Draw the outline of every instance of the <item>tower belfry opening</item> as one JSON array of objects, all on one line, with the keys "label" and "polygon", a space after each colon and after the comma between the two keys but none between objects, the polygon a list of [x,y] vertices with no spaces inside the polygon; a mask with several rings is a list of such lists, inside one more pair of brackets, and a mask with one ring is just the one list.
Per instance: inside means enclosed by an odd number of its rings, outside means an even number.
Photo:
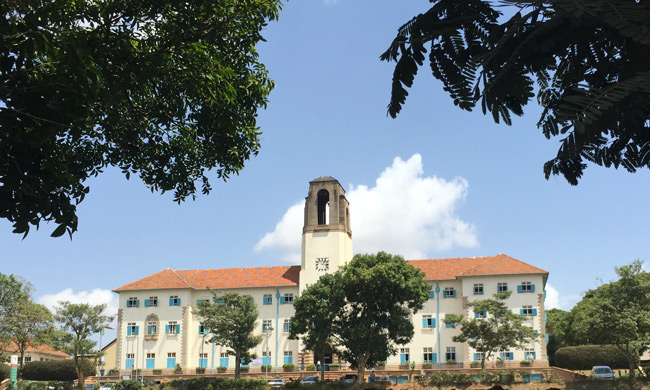
[{"label": "tower belfry opening", "polygon": [[317,195],[317,205],[318,225],[328,225],[329,203],[329,193],[326,189],[321,189]]}]

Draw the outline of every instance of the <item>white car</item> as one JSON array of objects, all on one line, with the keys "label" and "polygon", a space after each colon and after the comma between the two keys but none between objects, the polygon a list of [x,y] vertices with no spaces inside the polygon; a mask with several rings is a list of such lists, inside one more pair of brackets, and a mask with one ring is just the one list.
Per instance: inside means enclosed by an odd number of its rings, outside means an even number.
[{"label": "white car", "polygon": [[111,382],[106,382],[108,383],[103,383],[100,388],[100,390],[113,390],[116,384],[117,383]]},{"label": "white car", "polygon": [[609,366],[594,366],[591,371],[591,378],[598,379],[605,379],[612,380],[615,378],[615,374]]},{"label": "white car", "polygon": [[273,388],[278,388],[284,386],[285,382],[283,378],[276,378],[268,380],[268,382],[269,386]]}]

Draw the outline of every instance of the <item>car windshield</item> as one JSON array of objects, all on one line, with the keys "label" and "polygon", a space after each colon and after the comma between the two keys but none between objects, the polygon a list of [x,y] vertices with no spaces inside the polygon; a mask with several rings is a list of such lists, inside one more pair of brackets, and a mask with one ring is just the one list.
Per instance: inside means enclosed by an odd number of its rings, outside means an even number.
[{"label": "car windshield", "polygon": [[602,367],[600,368],[596,368],[595,371],[596,373],[603,374],[608,373],[612,373],[612,370],[610,368],[606,367]]}]

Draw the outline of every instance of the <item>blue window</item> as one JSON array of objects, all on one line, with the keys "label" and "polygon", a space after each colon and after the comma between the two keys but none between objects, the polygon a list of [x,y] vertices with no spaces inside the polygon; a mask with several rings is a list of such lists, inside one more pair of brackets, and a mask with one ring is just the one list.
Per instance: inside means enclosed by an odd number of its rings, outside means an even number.
[{"label": "blue window", "polygon": [[155,367],[155,353],[147,353],[146,364],[145,368],[148,369],[154,369]]},{"label": "blue window", "polygon": [[531,361],[535,360],[536,356],[536,354],[533,350],[529,349],[526,349],[525,352],[524,357],[525,355],[525,360],[529,360]]},{"label": "blue window", "polygon": [[266,333],[266,332],[271,330],[272,326],[272,321],[270,320],[263,320],[262,325],[262,333]]},{"label": "blue window", "polygon": [[526,317],[538,316],[537,315],[537,309],[535,309],[531,306],[523,306],[522,310],[521,308],[520,311],[520,315]]},{"label": "blue window", "polygon": [[522,282],[522,284],[517,286],[517,289],[518,293],[534,293],[535,291],[535,285],[530,282]]},{"label": "blue window", "polygon": [[169,305],[172,306],[180,306],[181,304],[181,299],[177,296],[170,296],[169,301]]},{"label": "blue window", "polygon": [[434,290],[430,290],[429,293],[429,299],[434,299],[435,297],[435,292]]},{"label": "blue window", "polygon": [[224,367],[228,367],[228,361],[229,359],[227,353],[221,353],[219,363],[220,366]]},{"label": "blue window", "polygon": [[263,299],[263,305],[271,305],[272,303],[273,297],[272,299],[272,294],[264,294]]},{"label": "blue window", "polygon": [[290,333],[291,328],[291,324],[289,319],[285,319],[283,325],[283,332],[286,333]]},{"label": "blue window", "polygon": [[422,325],[423,329],[430,329],[435,328],[435,319],[430,315],[423,315],[422,321]]},{"label": "blue window", "polygon": [[484,293],[484,288],[482,283],[478,283],[473,285],[473,294],[476,295],[483,295]]},{"label": "blue window", "polygon": [[166,368],[175,368],[176,366],[176,354],[174,353],[168,353],[167,364]]},{"label": "blue window", "polygon": [[200,334],[206,334],[208,333],[207,330],[204,325],[199,325],[198,332]]},{"label": "blue window", "polygon": [[287,293],[282,297],[280,297],[280,304],[293,304],[293,298],[294,298],[292,293]]},{"label": "blue window", "polygon": [[208,353],[200,353],[199,356],[198,367],[205,368],[207,368]]},{"label": "blue window", "polygon": [[[125,369],[133,369],[134,367],[134,359],[132,358],[127,358],[125,361]],[[131,355],[133,354],[129,354],[127,355]]]},{"label": "blue window", "polygon": [[445,323],[445,327],[448,328],[454,328],[455,324],[454,322],[448,322],[450,323]]},{"label": "blue window", "polygon": [[423,349],[423,362],[426,363],[436,363],[437,361],[437,357],[436,353],[433,353],[433,348],[431,347],[426,347],[424,348]]},{"label": "blue window", "polygon": [[508,291],[508,287],[507,283],[503,282],[504,283],[498,283],[498,293],[502,293]]},{"label": "blue window", "polygon": [[144,306],[147,307],[155,307],[159,306],[157,304],[158,302],[157,297],[150,297],[149,299],[145,299],[144,302]]},{"label": "blue window", "polygon": [[481,352],[477,352],[479,353],[474,353],[474,361],[478,361],[478,362],[482,361],[483,357],[483,353]]},{"label": "blue window", "polygon": [[514,355],[513,352],[501,352],[500,355],[501,359],[505,361],[512,360],[514,359]]},{"label": "blue window", "polygon": [[487,316],[486,312],[484,311],[478,311],[480,312],[475,312],[475,319],[486,318]]},{"label": "blue window", "polygon": [[203,302],[210,302],[209,299],[197,299],[197,307],[199,307],[200,303]]},{"label": "blue window", "polygon": [[158,323],[156,322],[149,322],[147,325],[147,335],[157,335],[157,329]]},{"label": "blue window", "polygon": [[410,363],[410,349],[408,348],[400,348],[400,362],[401,364],[405,364]]},{"label": "blue window", "polygon": [[454,288],[450,287],[446,287],[443,291],[443,298],[455,298],[456,296],[456,291]]},{"label": "blue window", "polygon": [[127,328],[127,336],[133,336],[138,335],[139,327],[134,324],[136,323],[128,323]]},{"label": "blue window", "polygon": [[131,297],[127,299],[126,303],[126,307],[139,307],[139,300],[135,297]]},{"label": "blue window", "polygon": [[[262,354],[262,365],[269,366],[271,365],[271,355],[270,351],[263,351]],[[267,355],[268,353],[268,357]]]},{"label": "blue window", "polygon": [[285,351],[284,354],[284,364],[291,364],[293,363],[292,356],[292,351]]},{"label": "blue window", "polygon": [[174,320],[167,325],[165,327],[165,333],[169,335],[175,335],[180,333],[180,326],[181,325],[177,324]]}]

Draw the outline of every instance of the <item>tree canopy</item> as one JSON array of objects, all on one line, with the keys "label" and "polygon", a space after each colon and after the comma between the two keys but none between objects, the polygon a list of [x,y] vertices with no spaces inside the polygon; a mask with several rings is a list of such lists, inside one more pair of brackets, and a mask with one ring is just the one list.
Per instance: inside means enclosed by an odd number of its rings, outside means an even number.
[{"label": "tree canopy", "polygon": [[0,273],[0,347],[5,344],[11,341],[11,320],[21,305],[25,304],[29,300],[31,293],[31,285],[13,274],[7,275]]},{"label": "tree canopy", "polygon": [[521,348],[527,343],[533,341],[536,336],[532,328],[523,324],[524,318],[520,315],[512,312],[504,302],[511,296],[512,290],[494,295],[494,299],[475,300],[466,305],[476,313],[482,314],[476,318],[464,318],[460,315],[450,314],[445,317],[445,322],[451,324],[454,328],[460,325],[460,334],[453,336],[452,341],[466,343],[481,355],[481,368],[485,371],[485,363],[496,351],[507,351],[512,348]]},{"label": "tree canopy", "polygon": [[592,344],[609,344],[616,345],[627,357],[631,376],[634,376],[635,369],[643,352],[650,348],[650,273],[643,270],[643,261],[635,260],[631,264],[614,268],[619,278],[615,281],[602,285],[597,288],[586,293],[584,298],[571,310],[572,319],[570,331],[581,341]]},{"label": "tree canopy", "polygon": [[[423,280],[423,272],[406,263],[402,257],[380,252],[375,255],[369,254],[357,255],[345,266],[334,274],[322,277],[318,282],[306,289],[302,296],[294,303],[296,312],[292,320],[292,335],[305,335],[304,340],[316,348],[320,343],[331,338],[337,353],[358,370],[358,380],[361,384],[364,380],[365,370],[385,361],[390,356],[397,352],[395,345],[406,344],[412,339],[414,332],[409,316],[421,309],[428,298],[429,285]],[[326,318],[321,316],[329,310]],[[323,327],[331,329],[329,334]]]},{"label": "tree canopy", "polygon": [[56,308],[54,319],[59,325],[64,334],[63,341],[63,351],[71,355],[74,361],[75,370],[78,378],[78,388],[83,390],[85,382],[85,378],[82,364],[84,359],[90,356],[94,356],[99,352],[94,350],[96,342],[89,339],[92,335],[98,333],[107,327],[113,320],[114,316],[107,316],[102,314],[107,304],[95,305],[84,303],[77,304],[63,301]]},{"label": "tree canopy", "polygon": [[42,221],[53,221],[57,226],[51,235],[58,236],[76,231],[78,223],[76,207],[91,190],[84,182],[110,166],[119,167],[127,178],[134,173],[153,191],[174,191],[174,201],[180,202],[196,194],[198,181],[204,195],[211,190],[207,172],[214,169],[218,178],[225,180],[242,169],[246,160],[258,152],[260,131],[256,124],[257,110],[265,106],[273,84],[255,49],[265,25],[279,16],[280,0],[198,0],[190,2],[163,0],[123,0],[116,2],[81,0],[7,0],[0,2],[2,44],[0,48],[0,217],[10,220],[16,233],[26,234]]},{"label": "tree canopy", "polygon": [[239,378],[241,363],[248,364],[251,360],[250,350],[262,342],[262,336],[253,334],[257,324],[256,322],[259,314],[257,307],[250,296],[243,296],[235,293],[215,294],[211,302],[205,301],[199,303],[199,314],[203,327],[211,335],[206,339],[206,343],[215,343],[227,348],[227,352],[235,358],[235,378]]},{"label": "tree canopy", "polygon": [[[608,168],[622,166],[631,172],[650,167],[650,86],[650,3],[646,1],[617,0],[469,0],[430,0],[434,5],[427,11],[415,17],[399,28],[396,38],[380,59],[395,62],[388,114],[393,118],[400,112],[419,68],[428,60],[433,76],[444,84],[444,89],[461,109],[470,111],[479,103],[484,114],[490,112],[495,122],[511,123],[511,115],[522,115],[524,106],[537,95],[537,100],[543,109],[538,126],[547,138],[560,137],[560,147],[556,156],[544,164],[545,177],[562,174],[571,185],[576,185],[589,161]],[[502,11],[514,12],[506,17]]]}]

